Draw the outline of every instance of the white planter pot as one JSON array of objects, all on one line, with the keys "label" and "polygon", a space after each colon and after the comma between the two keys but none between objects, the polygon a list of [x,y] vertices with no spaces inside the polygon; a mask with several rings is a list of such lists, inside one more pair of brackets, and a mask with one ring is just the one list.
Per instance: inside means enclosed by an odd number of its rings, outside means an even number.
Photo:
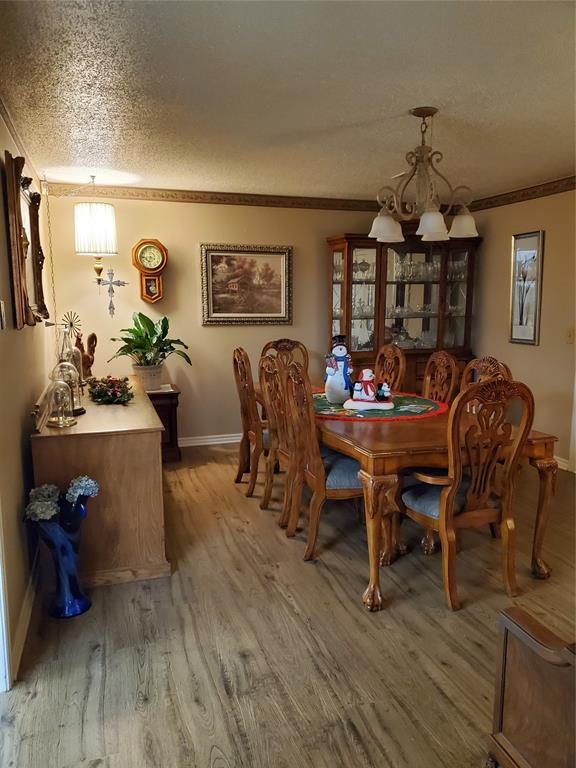
[{"label": "white planter pot", "polygon": [[163,362],[162,364],[151,366],[141,366],[133,364],[132,367],[134,372],[139,378],[145,390],[148,391],[158,390],[161,384],[163,368]]}]

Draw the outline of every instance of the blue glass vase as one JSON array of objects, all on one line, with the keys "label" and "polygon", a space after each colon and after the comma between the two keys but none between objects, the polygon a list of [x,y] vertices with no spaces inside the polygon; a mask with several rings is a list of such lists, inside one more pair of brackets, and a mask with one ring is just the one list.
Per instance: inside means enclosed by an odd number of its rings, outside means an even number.
[{"label": "blue glass vase", "polygon": [[50,551],[54,563],[56,578],[56,589],[50,600],[48,608],[50,615],[56,618],[70,618],[86,612],[91,606],[91,601],[82,589],[78,574],[77,565],[80,540],[80,526],[82,518],[86,515],[86,497],[79,497],[75,504],[71,504],[64,499],[60,503],[59,521],[51,520],[42,520],[37,522],[40,536]]}]

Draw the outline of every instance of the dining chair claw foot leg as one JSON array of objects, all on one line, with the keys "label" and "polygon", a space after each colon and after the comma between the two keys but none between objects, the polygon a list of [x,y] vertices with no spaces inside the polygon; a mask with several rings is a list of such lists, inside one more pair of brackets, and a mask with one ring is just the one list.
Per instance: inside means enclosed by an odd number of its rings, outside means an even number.
[{"label": "dining chair claw foot leg", "polygon": [[420,543],[423,554],[427,556],[434,554],[436,550],[436,544],[433,531],[429,529],[427,529]]},{"label": "dining chair claw foot leg", "polygon": [[373,612],[381,610],[383,606],[383,601],[380,589],[377,585],[369,585],[363,595],[363,603],[369,611]]},{"label": "dining chair claw foot leg", "polygon": [[380,560],[379,562],[381,567],[387,567],[391,566],[395,559],[392,554],[390,550],[386,551],[382,551],[380,555]]},{"label": "dining chair claw foot leg", "polygon": [[551,574],[551,570],[549,566],[541,558],[537,558],[532,562],[531,569],[533,576],[538,579],[544,580],[549,578]]}]

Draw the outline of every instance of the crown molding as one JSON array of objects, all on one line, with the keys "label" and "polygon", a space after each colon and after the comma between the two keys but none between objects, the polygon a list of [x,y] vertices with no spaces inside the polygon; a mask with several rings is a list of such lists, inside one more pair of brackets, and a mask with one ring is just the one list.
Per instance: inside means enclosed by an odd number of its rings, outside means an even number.
[{"label": "crown molding", "polygon": [[11,137],[20,155],[24,157],[26,166],[31,170],[39,181],[40,177],[36,169],[32,163],[22,140],[15,127],[8,111],[2,99],[0,97],[0,117],[4,122]]},{"label": "crown molding", "polygon": [[[119,186],[96,185],[90,188],[88,196],[98,198],[132,200],[156,202],[168,202],[275,207],[297,209],[311,209],[376,212],[380,208],[376,201],[350,199],[219,192],[183,190]],[[469,206],[471,211],[478,211],[503,206],[569,191],[576,189],[576,175],[477,200]],[[57,197],[82,196],[82,188],[77,185],[55,182],[49,184],[49,193]]]},{"label": "crown molding", "polygon": [[[377,202],[358,199],[348,199],[257,194],[183,190],[119,186],[95,185],[89,189],[89,197],[146,201],[255,206],[308,209],[357,211],[373,212],[379,210]],[[50,193],[56,196],[82,196],[82,189],[76,185],[53,182],[48,184]]]},{"label": "crown molding", "polygon": [[471,211],[478,211],[526,201],[556,194],[576,189],[576,175],[517,190],[489,197],[476,200],[469,206]]}]

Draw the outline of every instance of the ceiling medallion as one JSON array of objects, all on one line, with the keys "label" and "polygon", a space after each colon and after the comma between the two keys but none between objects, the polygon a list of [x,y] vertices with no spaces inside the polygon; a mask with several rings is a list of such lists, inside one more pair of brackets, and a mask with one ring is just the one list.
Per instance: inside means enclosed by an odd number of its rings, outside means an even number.
[{"label": "ceiling medallion", "polygon": [[[445,176],[438,170],[437,165],[443,158],[443,154],[426,143],[426,135],[431,126],[433,116],[438,112],[437,108],[424,106],[411,109],[409,113],[420,119],[421,142],[414,150],[405,154],[409,169],[392,178],[398,180],[396,187],[385,185],[377,192],[377,200],[382,208],[373,223],[369,236],[386,243],[404,242],[400,221],[420,220],[416,234],[421,235],[423,241],[440,241],[455,238],[474,237],[478,235],[474,219],[467,208],[473,198],[471,189],[463,185],[453,187]],[[453,209],[458,208],[449,232],[440,209],[442,203],[444,207],[444,214],[449,214]],[[446,197],[442,202],[438,188],[439,181],[445,187]]]}]

